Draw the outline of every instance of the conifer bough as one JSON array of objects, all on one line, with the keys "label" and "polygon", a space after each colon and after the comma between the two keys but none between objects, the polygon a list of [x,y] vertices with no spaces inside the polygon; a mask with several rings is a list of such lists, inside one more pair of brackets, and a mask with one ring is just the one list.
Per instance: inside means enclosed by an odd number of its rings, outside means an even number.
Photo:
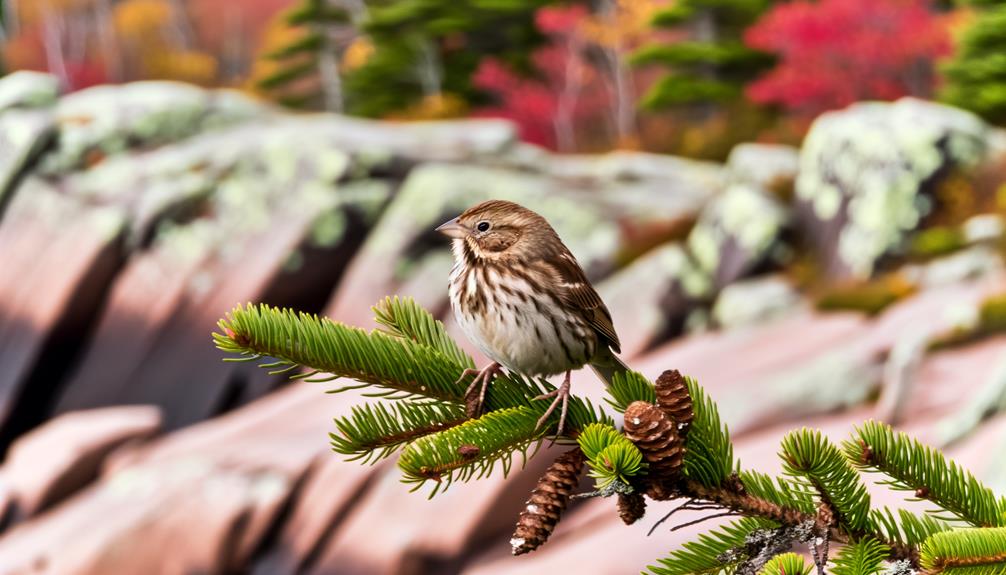
[{"label": "conifer bough", "polygon": [[[221,321],[213,341],[235,361],[260,361],[263,367],[309,381],[355,380],[330,392],[361,389],[375,401],[354,407],[350,415],[336,419],[331,439],[333,450],[351,459],[371,463],[397,453],[404,480],[414,491],[431,484],[430,498],[456,482],[487,477],[498,467],[507,475],[518,452],[523,465],[547,439],[569,446],[544,473],[521,512],[511,541],[515,555],[533,551],[546,542],[572,497],[614,497],[613,506],[626,524],[643,519],[647,500],[681,500],[675,510],[655,523],[654,530],[669,520],[671,531],[696,522],[673,524],[676,511],[703,511],[701,520],[732,516],[740,517],[698,537],[647,568],[652,575],[818,573],[845,575],[904,573],[979,575],[1006,574],[1006,502],[968,472],[933,449],[879,422],[865,422],[839,447],[816,430],[797,430],[784,437],[780,453],[786,473],[778,478],[742,468],[716,406],[694,380],[668,370],[653,383],[634,371],[613,380],[607,401],[626,418],[624,428],[586,398],[571,397],[564,434],[556,436],[557,416],[539,429],[535,424],[548,405],[533,398],[555,388],[550,383],[510,374],[499,376],[489,391],[484,415],[467,418],[463,395],[468,382],[456,378],[475,363],[447,334],[442,323],[410,299],[387,298],[374,307],[380,329],[369,332],[308,314],[258,305],[238,306]],[[883,484],[931,504],[931,513],[872,507],[864,479],[866,473],[884,474]],[[574,494],[584,468],[595,479],[595,492]],[[790,552],[800,542],[811,546],[811,562]]]}]

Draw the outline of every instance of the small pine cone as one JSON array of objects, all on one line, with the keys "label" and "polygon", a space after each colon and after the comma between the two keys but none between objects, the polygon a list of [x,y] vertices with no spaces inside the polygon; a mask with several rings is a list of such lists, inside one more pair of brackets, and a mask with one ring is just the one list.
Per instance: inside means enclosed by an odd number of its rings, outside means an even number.
[{"label": "small pine cone", "polygon": [[568,503],[571,494],[578,484],[584,463],[584,456],[579,448],[575,448],[560,455],[545,472],[538,482],[519,517],[511,542],[513,555],[520,555],[535,550],[545,542],[551,534]]},{"label": "small pine cone", "polygon": [[649,476],[651,480],[651,486],[647,493],[654,499],[666,499],[671,492],[667,487],[676,481],[683,465],[685,451],[683,438],[678,434],[675,424],[660,408],[655,405],[640,401],[630,403],[624,414],[623,428],[626,437],[636,445],[649,465]]},{"label": "small pine cone", "polygon": [[618,494],[618,513],[623,522],[627,525],[631,525],[643,517],[645,513],[646,504],[645,499],[641,493],[637,492],[626,494]]},{"label": "small pine cone", "polygon": [[694,417],[693,404],[685,379],[677,370],[667,370],[662,373],[655,382],[657,404],[668,417],[672,419],[677,426],[679,436],[685,437],[689,427]]}]

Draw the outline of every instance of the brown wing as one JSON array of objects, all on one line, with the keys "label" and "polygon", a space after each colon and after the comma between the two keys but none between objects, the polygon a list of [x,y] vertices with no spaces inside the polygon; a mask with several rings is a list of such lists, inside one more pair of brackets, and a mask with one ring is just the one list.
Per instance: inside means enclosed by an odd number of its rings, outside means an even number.
[{"label": "brown wing", "polygon": [[562,280],[562,297],[565,303],[572,307],[583,311],[589,323],[615,352],[620,352],[620,343],[614,327],[610,313],[596,291],[587,279],[582,269],[568,249],[563,246],[563,250],[559,253],[557,258],[550,262]]}]

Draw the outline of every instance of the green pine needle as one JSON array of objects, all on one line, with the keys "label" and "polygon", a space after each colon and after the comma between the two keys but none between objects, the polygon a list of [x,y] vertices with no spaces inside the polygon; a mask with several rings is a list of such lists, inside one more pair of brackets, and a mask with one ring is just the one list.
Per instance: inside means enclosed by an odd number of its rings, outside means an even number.
[{"label": "green pine needle", "polygon": [[938,533],[929,538],[922,546],[920,552],[920,564],[929,574],[950,573],[976,575],[999,575],[1006,574],[1006,528],[967,528]]},{"label": "green pine needle", "polygon": [[591,469],[590,475],[596,479],[596,488],[602,490],[617,482],[628,484],[630,478],[640,473],[645,466],[641,452],[634,444],[612,426],[607,424],[596,423],[586,426],[577,438],[579,444]]},{"label": "green pine needle", "polygon": [[473,478],[480,479],[490,475],[497,463],[501,464],[504,475],[509,473],[512,463],[512,456],[519,451],[526,463],[529,448],[539,446],[545,434],[543,429],[535,431],[536,422],[544,411],[526,407],[517,407],[492,412],[473,420],[439,433],[421,438],[409,444],[403,451],[398,463],[404,475],[403,482],[414,484],[412,491],[419,489],[428,481],[436,481],[436,486],[430,494],[431,498],[442,489],[446,489],[453,481],[467,481]]},{"label": "green pine needle", "polygon": [[323,35],[319,33],[310,33],[282,47],[268,53],[265,57],[274,60],[284,60],[297,55],[314,53],[324,48],[325,41]]},{"label": "green pine needle", "polygon": [[261,79],[256,83],[258,88],[264,90],[274,90],[291,84],[299,80],[303,79],[316,73],[317,69],[317,63],[313,58],[311,60],[300,64],[284,66],[274,73]]},{"label": "green pine needle", "polygon": [[694,417],[686,439],[686,452],[684,462],[684,472],[687,477],[697,480],[707,487],[720,486],[738,467],[733,455],[733,447],[727,427],[721,422],[716,404],[707,395],[694,379],[686,376],[686,383],[693,402]]},{"label": "green pine needle", "polygon": [[780,506],[795,509],[811,516],[816,513],[816,505],[812,495],[793,482],[781,477],[775,478],[763,473],[751,471],[741,471],[739,475],[744,486],[745,492],[753,496],[770,502]]},{"label": "green pine needle", "polygon": [[833,566],[830,572],[834,575],[874,575],[878,573],[884,568],[885,561],[891,551],[884,545],[875,539],[871,538],[865,538],[843,547],[833,559]]},{"label": "green pine needle", "polygon": [[475,364],[471,357],[461,349],[447,333],[443,323],[433,317],[431,313],[422,307],[411,298],[400,298],[396,296],[385,298],[373,307],[376,322],[385,328],[390,334],[406,338],[435,349],[464,369],[474,368]]},{"label": "green pine needle", "polygon": [[918,515],[903,509],[897,509],[897,518],[893,511],[885,507],[871,511],[871,520],[880,535],[888,541],[902,545],[916,548],[933,534],[952,529],[952,525],[936,518],[929,514]]},{"label": "green pine needle", "polygon": [[651,575],[715,575],[724,571],[729,572],[748,557],[734,552],[744,548],[747,537],[756,530],[778,527],[773,522],[758,518],[743,518],[698,536],[697,540],[684,543],[681,548],[670,553],[668,557],[658,560],[658,565],[651,565],[646,568]]},{"label": "green pine needle", "polygon": [[819,431],[804,429],[790,433],[783,439],[781,455],[787,473],[817,492],[820,497],[834,508],[839,522],[855,535],[867,532],[870,527],[870,496],[858,473],[848,462],[836,446]]},{"label": "green pine needle", "polygon": [[435,349],[411,340],[377,331],[369,332],[310,314],[274,308],[264,304],[236,308],[218,323],[222,332],[213,334],[217,347],[223,351],[241,355],[239,360],[252,361],[266,356],[279,360],[265,365],[272,367],[283,367],[283,371],[299,366],[310,368],[316,373],[325,373],[357,380],[363,384],[384,389],[388,393],[401,392],[407,395],[421,396],[456,403],[462,403],[465,384],[455,384],[461,371],[454,362]]},{"label": "green pine needle", "polygon": [[865,471],[882,472],[892,479],[887,484],[895,489],[913,491],[917,498],[929,500],[939,506],[941,511],[948,511],[962,520],[979,527],[995,527],[1006,526],[1003,504],[992,491],[970,473],[943,455],[940,451],[921,443],[902,432],[896,432],[887,424],[869,421],[856,429],[855,437],[843,444],[844,453],[852,464]]},{"label": "green pine needle", "polygon": [[813,569],[813,565],[808,564],[802,556],[795,553],[783,553],[774,557],[768,561],[759,573],[759,575],[809,575]]},{"label": "green pine needle", "polygon": [[360,460],[365,463],[374,463],[390,455],[403,445],[420,437],[445,430],[463,423],[467,419],[463,407],[454,404],[438,403],[395,402],[391,403],[366,404],[352,407],[352,415],[335,419],[337,433],[330,434],[332,449],[338,453],[351,456],[348,460]]},{"label": "green pine needle", "polygon": [[608,394],[612,397],[604,399],[617,411],[622,414],[633,401],[641,401],[652,404],[656,402],[656,395],[654,385],[640,373],[633,371],[615,373],[607,389]]}]

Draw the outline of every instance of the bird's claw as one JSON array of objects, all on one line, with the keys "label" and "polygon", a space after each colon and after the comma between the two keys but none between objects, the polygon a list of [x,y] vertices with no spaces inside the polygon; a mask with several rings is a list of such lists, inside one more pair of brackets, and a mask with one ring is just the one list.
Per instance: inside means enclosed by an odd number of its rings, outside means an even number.
[{"label": "bird's claw", "polygon": [[568,402],[570,394],[570,374],[568,371],[563,382],[558,388],[552,391],[538,396],[533,399],[537,400],[555,398],[543,415],[538,419],[535,430],[541,429],[561,401],[562,406],[560,414],[560,418],[558,426],[555,432],[555,436],[560,436],[563,432],[568,406]]},{"label": "bird's claw", "polygon": [[465,369],[459,378],[456,383],[459,383],[469,376],[474,375],[476,376],[466,390],[464,396],[466,411],[466,416],[471,419],[481,416],[484,408],[485,397],[489,382],[498,374],[501,372],[501,364],[493,362],[481,370],[471,369]]}]

